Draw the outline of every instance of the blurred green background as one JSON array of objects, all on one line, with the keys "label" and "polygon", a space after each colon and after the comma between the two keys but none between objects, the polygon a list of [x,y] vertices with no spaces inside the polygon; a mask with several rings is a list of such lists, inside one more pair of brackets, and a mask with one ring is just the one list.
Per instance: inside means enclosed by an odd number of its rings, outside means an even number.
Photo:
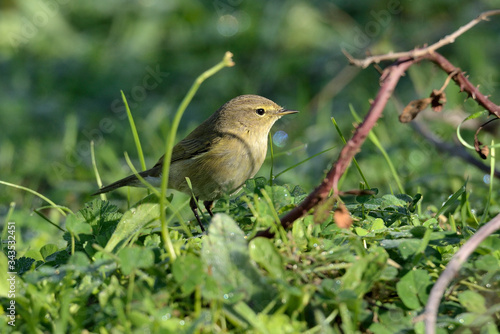
[{"label": "blurred green background", "polygon": [[[178,135],[179,140],[230,98],[243,94],[260,94],[287,108],[301,110],[300,114],[282,119],[273,127],[272,134],[286,132],[287,141],[276,138],[274,169],[277,173],[325,149],[333,149],[280,176],[275,182],[302,186],[307,191],[314,189],[337,156],[342,144],[330,118],[335,117],[346,137],[351,137],[354,121],[349,110],[350,103],[360,115],[365,115],[379,87],[379,73],[372,67],[361,71],[349,65],[342,53],[342,48],[357,56],[407,50],[436,41],[498,4],[497,0],[464,1],[436,0],[431,2],[409,1],[260,1],[226,0],[204,1],[70,1],[66,0],[26,1],[3,0],[0,4],[0,180],[29,187],[76,212],[97,188],[91,163],[90,140],[94,140],[97,164],[105,184],[130,174],[122,152],[128,152],[138,170],[140,166],[119,90],[126,94],[135,119],[149,168],[162,155],[164,139],[175,110],[196,77],[203,71],[220,61],[225,51],[233,51],[236,66],[224,69],[203,84],[184,115]],[[438,152],[408,125],[398,123],[398,114],[410,100],[426,97],[443,84],[447,75],[430,64],[414,66],[401,81],[379,124],[375,130],[395,165],[408,194],[423,193],[425,205],[438,205],[469,179],[469,188],[481,211],[486,187],[485,174],[459,160]],[[500,17],[492,17],[491,21],[481,23],[456,41],[440,50],[451,62],[468,73],[472,81],[498,102],[500,43]],[[453,142],[457,122],[481,108],[466,99],[452,82],[446,90],[448,102],[440,115],[428,110],[418,117],[443,140]],[[48,232],[54,229],[31,211],[45,204],[35,196],[0,184],[0,220],[2,224],[11,201],[17,205],[13,218],[22,226],[47,226]],[[371,186],[385,193],[398,189],[385,162],[374,146],[367,141],[357,158]],[[344,190],[359,187],[360,176],[351,168],[343,185]],[[125,209],[128,189],[109,197]],[[131,190],[131,202],[144,196],[145,191]],[[269,159],[259,174],[269,178],[270,164]],[[471,142],[475,128],[465,129],[465,137]],[[56,212],[47,212],[56,223],[60,218]],[[483,141],[488,144],[491,137],[486,134]]]}]

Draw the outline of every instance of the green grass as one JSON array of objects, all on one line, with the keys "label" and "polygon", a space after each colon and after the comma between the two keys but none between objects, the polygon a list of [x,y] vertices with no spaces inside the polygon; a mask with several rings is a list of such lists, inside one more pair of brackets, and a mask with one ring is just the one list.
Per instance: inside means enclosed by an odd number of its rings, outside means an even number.
[{"label": "green grass", "polygon": [[[417,216],[416,209],[421,195],[377,195],[346,198],[345,203],[356,223],[349,230],[338,229],[331,215],[318,225],[312,215],[296,222],[290,232],[283,231],[274,239],[252,238],[256,226],[263,228],[275,226],[278,215],[303,199],[306,194],[298,187],[269,185],[265,178],[249,180],[240,196],[219,200],[214,210],[218,213],[211,222],[207,235],[190,237],[181,228],[169,227],[169,236],[177,256],[173,260],[162,241],[158,202],[152,194],[126,212],[105,201],[94,199],[76,213],[67,215],[65,239],[67,246],[62,248],[52,244],[30,251],[18,259],[16,269],[19,275],[16,330],[23,332],[80,330],[133,332],[139,330],[205,333],[220,332],[299,333],[371,331],[377,333],[408,331],[423,332],[423,322],[412,322],[423,311],[430,287],[451,257],[467,239],[466,229],[473,230],[463,219],[476,218],[461,214],[468,204],[466,186],[462,187],[436,211],[426,210]],[[497,236],[491,236],[477,250],[457,277],[440,307],[439,327],[458,330],[487,328],[492,331],[500,316],[498,275],[500,275],[500,247]],[[437,217],[438,212],[455,221],[458,231],[454,232],[446,220]],[[3,329],[12,329],[3,320]],[[0,259],[4,264],[7,259],[3,253]]]}]

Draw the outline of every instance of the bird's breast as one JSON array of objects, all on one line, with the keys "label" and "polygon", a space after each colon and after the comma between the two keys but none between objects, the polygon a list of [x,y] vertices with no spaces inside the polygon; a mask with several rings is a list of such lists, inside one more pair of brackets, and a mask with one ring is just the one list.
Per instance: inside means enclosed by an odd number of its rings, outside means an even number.
[{"label": "bird's breast", "polygon": [[189,177],[192,185],[194,194],[201,199],[206,200],[214,200],[221,197],[226,193],[231,193],[237,190],[244,184],[246,180],[253,177],[261,167],[267,152],[267,136],[253,136],[248,132],[241,133],[228,133],[208,151],[202,154],[189,159],[174,162],[171,166],[170,171],[169,183],[170,187],[184,192],[190,194],[191,190],[187,186],[184,178]]}]

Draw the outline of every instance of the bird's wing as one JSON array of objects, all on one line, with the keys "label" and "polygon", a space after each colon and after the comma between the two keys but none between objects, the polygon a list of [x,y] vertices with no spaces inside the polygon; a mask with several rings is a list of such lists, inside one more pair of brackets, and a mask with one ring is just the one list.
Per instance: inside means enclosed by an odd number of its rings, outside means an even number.
[{"label": "bird's wing", "polygon": [[[174,146],[172,153],[171,163],[182,160],[190,159],[207,152],[220,140],[220,135],[214,133],[214,134],[206,138],[201,139],[197,138],[192,138],[188,137],[183,140]],[[153,168],[163,165],[164,156],[162,156],[158,161]]]}]

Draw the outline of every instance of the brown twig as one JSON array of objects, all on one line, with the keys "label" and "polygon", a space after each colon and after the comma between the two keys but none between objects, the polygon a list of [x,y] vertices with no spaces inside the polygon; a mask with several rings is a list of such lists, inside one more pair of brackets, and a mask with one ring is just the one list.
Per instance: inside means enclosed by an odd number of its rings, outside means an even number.
[{"label": "brown twig", "polygon": [[366,68],[373,63],[378,63],[382,61],[393,60],[403,58],[416,58],[424,56],[427,54],[431,54],[436,50],[445,45],[453,43],[455,39],[482,21],[486,21],[491,16],[500,15],[500,10],[491,10],[480,14],[477,18],[471,21],[451,34],[446,36],[437,42],[427,47],[419,48],[409,51],[393,53],[392,52],[387,54],[368,57],[364,59],[356,59],[344,50],[342,51],[351,64],[362,68]]},{"label": "brown twig", "polygon": [[453,76],[454,76],[460,72],[459,69],[455,69],[453,72],[449,73],[443,85],[442,86],[436,93],[439,94],[443,93],[446,88],[449,84],[449,83]]},{"label": "brown twig", "polygon": [[438,308],[443,294],[450,281],[456,276],[461,266],[484,239],[496,231],[500,229],[500,214],[479,229],[459,250],[452,258],[436,282],[431,290],[425,310],[424,314],[426,331],[427,334],[435,334],[435,330],[437,317]]}]

